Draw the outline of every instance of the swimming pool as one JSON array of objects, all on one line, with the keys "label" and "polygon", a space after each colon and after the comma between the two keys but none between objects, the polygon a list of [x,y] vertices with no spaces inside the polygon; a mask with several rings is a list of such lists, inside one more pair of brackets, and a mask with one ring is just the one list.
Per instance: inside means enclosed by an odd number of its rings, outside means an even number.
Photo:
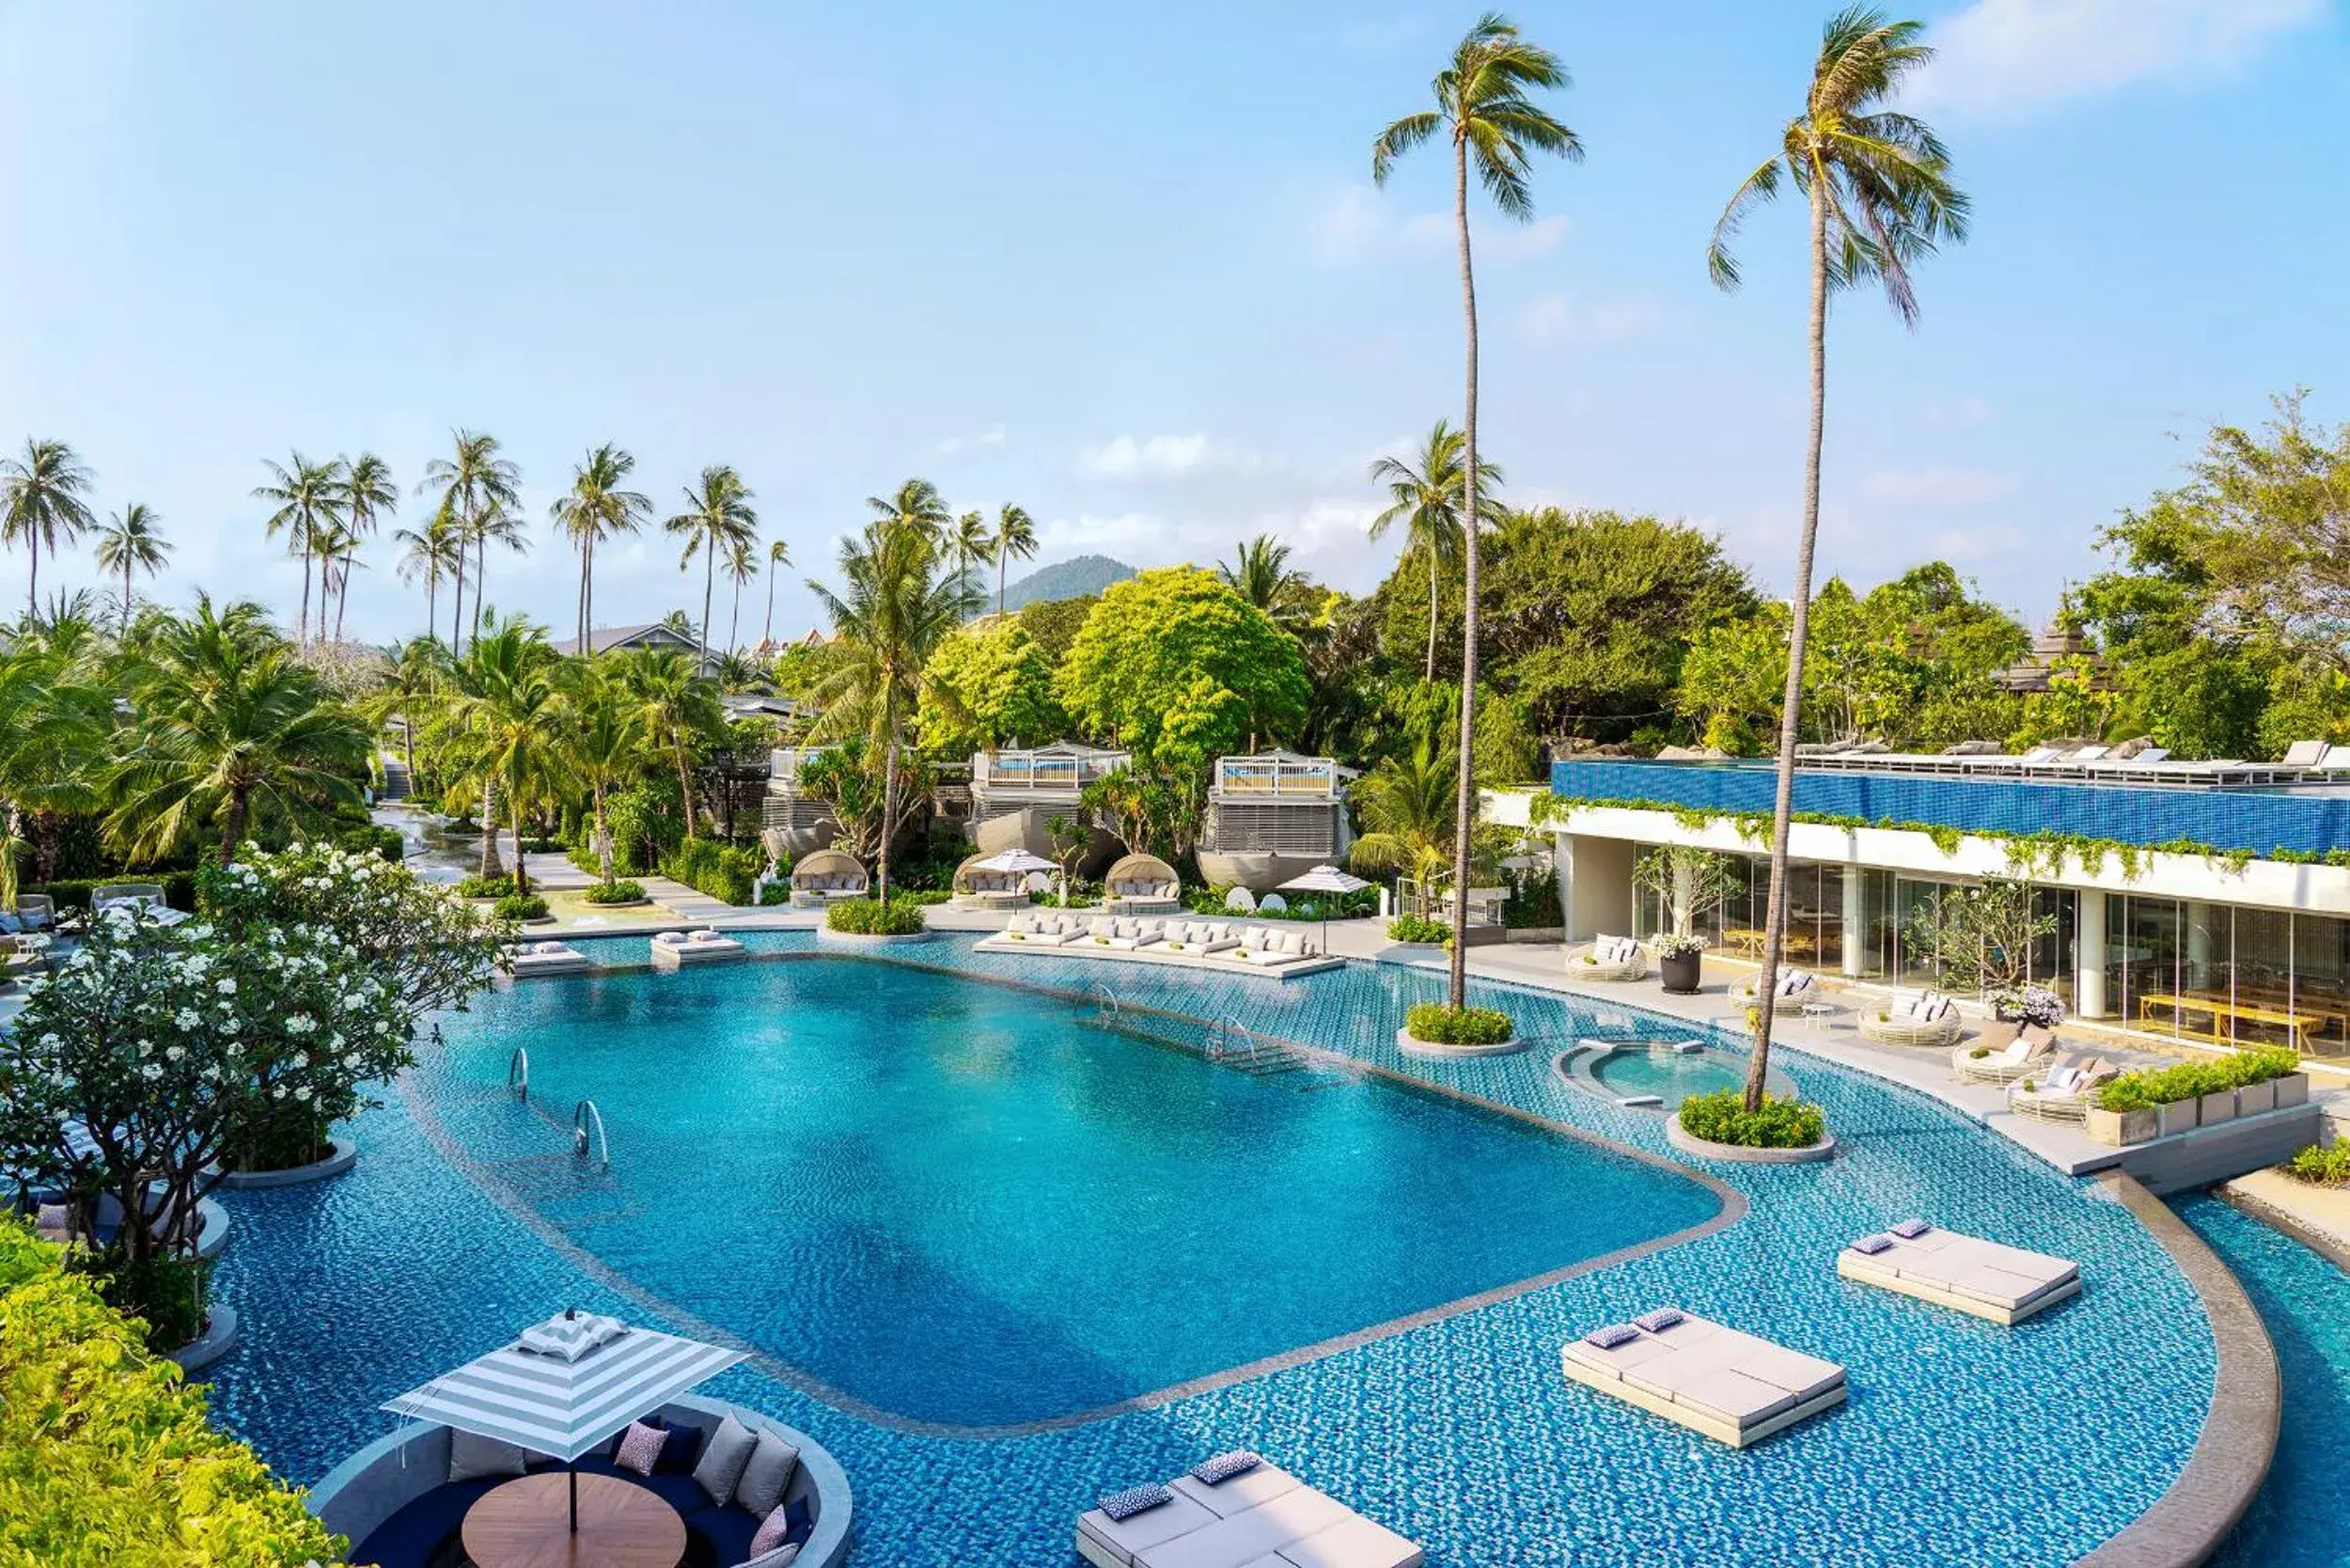
[{"label": "swimming pool", "polygon": [[[924,1568],[972,1563],[1067,1566],[1073,1517],[1104,1490],[1175,1474],[1211,1451],[1248,1446],[1417,1541],[1445,1568],[1916,1560],[1934,1557],[2020,1568],[2071,1561],[2148,1507],[2186,1463],[2210,1396],[2214,1347],[2193,1295],[2164,1252],[2131,1216],[1932,1101],[1798,1055],[1788,1060],[1845,1142],[1834,1162],[1800,1168],[1710,1168],[1750,1204],[1729,1227],[1392,1334],[1107,1419],[976,1440],[870,1419],[794,1377],[786,1359],[761,1353],[707,1388],[806,1430],[841,1460],[857,1492],[857,1561]],[[247,1335],[214,1382],[215,1417],[290,1479],[306,1482],[393,1423],[376,1403],[508,1340],[517,1325],[570,1305],[695,1332],[588,1247],[596,1224],[569,1232],[472,1167],[523,1154],[437,1111],[431,1054],[403,1092],[353,1126],[364,1155],[350,1175],[313,1186],[226,1195],[237,1227],[217,1282]],[[1402,1059],[1392,1043],[1404,1007],[1441,995],[1442,975],[1376,964],[1282,983],[1102,963],[1059,984],[1106,982],[1125,1017],[1182,1029],[1153,1010],[1234,1023],[1668,1157],[1660,1116],[1607,1105],[1557,1078],[1551,1058],[1580,1037],[1683,1038],[1690,1027],[1606,1001],[1473,981],[1473,1000],[1509,1008],[1534,1047],[1515,1057],[1458,1063]],[[1742,1453],[1567,1385],[1557,1366],[1564,1339],[1668,1302],[1845,1364],[1851,1404]],[[1837,1279],[1831,1260],[1849,1238],[1916,1213],[2000,1239],[2058,1238],[2092,1283],[2081,1297],[2012,1331]],[[664,1173],[738,1134],[725,1109],[642,1139],[615,1129],[615,1172],[659,1203]],[[1040,973],[1020,955],[979,954],[960,936],[868,961],[1015,981]],[[556,1116],[532,1130],[477,1081],[467,1091],[483,1123],[560,1145],[567,1092],[546,1061],[533,1070]],[[648,981],[656,1003],[669,985],[759,987],[758,964]],[[728,1198],[740,1227],[759,1231],[780,1197]],[[746,936],[753,949],[813,951],[806,933]],[[1168,1318],[1217,1309],[1187,1294],[1163,1305]],[[453,1058],[486,1011],[449,1027]],[[584,994],[610,979],[531,983]],[[723,1030],[744,1027],[748,1006],[716,1013]]]},{"label": "swimming pool", "polygon": [[[1561,1057],[1560,1068],[1572,1081],[1620,1105],[1648,1105],[1660,1111],[1676,1108],[1689,1096],[1743,1089],[1746,1075],[1747,1058],[1697,1040],[1584,1044]],[[1776,1097],[1793,1097],[1798,1092],[1795,1083],[1774,1063],[1766,1073],[1766,1090]]]},{"label": "swimming pool", "polygon": [[[663,1302],[734,1334],[872,1415],[947,1426],[997,1427],[1072,1418],[1543,1276],[1709,1221],[1723,1208],[1718,1193],[1675,1171],[1371,1074],[1236,1068],[1101,1020],[1071,1000],[857,959],[823,958],[513,987],[484,998],[423,1079],[433,1112],[482,1166],[584,1249]],[[568,1157],[572,1109],[594,1100],[618,1159],[608,1173]],[[505,1092],[514,1047],[526,1046],[537,1107]]]}]

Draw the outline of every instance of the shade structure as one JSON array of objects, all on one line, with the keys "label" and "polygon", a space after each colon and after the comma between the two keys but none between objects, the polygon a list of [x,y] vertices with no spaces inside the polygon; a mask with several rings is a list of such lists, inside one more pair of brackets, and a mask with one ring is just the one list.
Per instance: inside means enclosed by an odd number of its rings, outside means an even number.
[{"label": "shade structure", "polygon": [[[519,1340],[388,1401],[382,1408],[413,1419],[428,1420],[515,1445],[569,1463],[687,1389],[744,1358],[743,1353],[640,1327],[632,1327],[572,1361],[525,1349]],[[552,1328],[566,1322],[559,1318],[541,1327]]]},{"label": "shade structure", "polygon": [[[1331,866],[1326,865],[1314,868],[1281,885],[1278,890],[1287,891],[1347,894],[1371,886],[1370,883]],[[1325,904],[1324,921],[1324,952],[1328,953],[1328,918]]]},{"label": "shade structure", "polygon": [[1038,872],[1054,872],[1059,870],[1056,863],[1026,850],[1024,846],[1016,846],[975,862],[976,868],[991,871],[1023,875]]}]

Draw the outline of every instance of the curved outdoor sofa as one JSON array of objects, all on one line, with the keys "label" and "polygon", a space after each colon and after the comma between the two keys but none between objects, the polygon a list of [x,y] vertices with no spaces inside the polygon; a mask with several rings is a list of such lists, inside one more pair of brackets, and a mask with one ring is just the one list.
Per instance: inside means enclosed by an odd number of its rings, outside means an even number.
[{"label": "curved outdoor sofa", "polygon": [[1181,883],[1175,870],[1160,858],[1145,854],[1130,854],[1114,864],[1104,877],[1104,909],[1121,914],[1170,913],[1180,908]]},{"label": "curved outdoor sofa", "polygon": [[952,883],[953,902],[957,907],[988,910],[1020,910],[1029,906],[1026,874],[985,869],[980,863],[994,857],[986,852],[968,856],[956,870]]},{"label": "curved outdoor sofa", "polygon": [[794,865],[791,876],[791,902],[798,907],[818,907],[834,901],[865,896],[870,884],[863,864],[842,850],[826,848],[803,855]]},{"label": "curved outdoor sofa", "polygon": [[[471,1505],[506,1477],[447,1483],[451,1433],[445,1425],[409,1422],[355,1452],[308,1493],[307,1506],[328,1528],[352,1540],[350,1563],[384,1568],[424,1568],[459,1530]],[[846,1475],[829,1453],[803,1433],[739,1406],[682,1395],[655,1412],[671,1426],[694,1426],[708,1435],[728,1415],[751,1430],[769,1429],[799,1450],[799,1464],[784,1495],[785,1505],[803,1500],[813,1513],[813,1530],[795,1561],[809,1568],[835,1568],[847,1558],[853,1504]],[[648,1478],[614,1466],[608,1443],[577,1463],[581,1472],[609,1475],[647,1487],[681,1512],[688,1529],[687,1560],[731,1568],[743,1562],[759,1521],[741,1508],[714,1506],[690,1474],[660,1471]]]}]

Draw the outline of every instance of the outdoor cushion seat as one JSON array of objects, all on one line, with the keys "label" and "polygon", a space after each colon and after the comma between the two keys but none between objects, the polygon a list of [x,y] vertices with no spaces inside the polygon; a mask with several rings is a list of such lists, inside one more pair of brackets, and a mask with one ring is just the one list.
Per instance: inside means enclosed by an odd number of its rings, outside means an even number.
[{"label": "outdoor cushion seat", "polygon": [[697,1532],[707,1542],[714,1568],[729,1568],[744,1561],[749,1555],[749,1545],[761,1521],[746,1511],[733,1506],[708,1506],[706,1494],[703,1507],[683,1516],[689,1534],[689,1561],[694,1555],[690,1541]]},{"label": "outdoor cushion seat", "polygon": [[1352,1513],[1336,1499],[1310,1488],[1299,1487],[1140,1555],[1138,1560],[1148,1568],[1241,1568],[1269,1553],[1279,1553],[1290,1544],[1338,1524]]},{"label": "outdoor cushion seat", "polygon": [[355,1547],[348,1560],[353,1565],[380,1564],[380,1568],[428,1568],[443,1543],[454,1537],[461,1529],[464,1515],[474,1503],[507,1478],[485,1478],[436,1487],[400,1508]]},{"label": "outdoor cushion seat", "polygon": [[1086,1513],[1079,1517],[1077,1530],[1119,1563],[1134,1564],[1136,1554],[1198,1530],[1215,1521],[1217,1516],[1193,1499],[1178,1495],[1167,1502],[1115,1522],[1098,1508]]},{"label": "outdoor cushion seat", "polygon": [[619,1466],[609,1457],[592,1455],[579,1460],[576,1468],[583,1474],[592,1473],[617,1477],[652,1492],[683,1516],[713,1510],[711,1496],[691,1474],[657,1471],[649,1477]]},{"label": "outdoor cushion seat", "polygon": [[1253,1468],[1212,1485],[1185,1473],[1168,1484],[1178,1495],[1195,1500],[1220,1518],[1259,1506],[1297,1489],[1302,1484],[1296,1476],[1269,1464],[1261,1463]]},{"label": "outdoor cushion seat", "polygon": [[1300,1541],[1284,1544],[1275,1558],[1281,1568],[1418,1568],[1426,1561],[1422,1550],[1406,1539],[1375,1521],[1360,1515],[1351,1515]]}]

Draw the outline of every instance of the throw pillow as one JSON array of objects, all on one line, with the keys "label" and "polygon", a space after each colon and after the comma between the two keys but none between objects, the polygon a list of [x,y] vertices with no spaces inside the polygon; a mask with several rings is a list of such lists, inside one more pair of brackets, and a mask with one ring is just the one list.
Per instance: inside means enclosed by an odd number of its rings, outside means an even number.
[{"label": "throw pillow", "polygon": [[798,1463],[798,1450],[770,1431],[760,1433],[753,1451],[742,1472],[735,1488],[735,1505],[753,1514],[763,1516],[778,1508]]},{"label": "throw pillow", "polygon": [[801,1549],[800,1543],[790,1543],[746,1560],[741,1568],[788,1568],[798,1560]]},{"label": "throw pillow", "polygon": [[518,1477],[525,1475],[530,1455],[519,1446],[462,1431],[452,1431],[448,1481],[451,1484],[477,1479]]},{"label": "throw pillow", "polygon": [[623,1434],[615,1459],[615,1466],[649,1477],[653,1474],[666,1445],[666,1434],[640,1420],[632,1423]]},{"label": "throw pillow", "polygon": [[1147,1510],[1160,1506],[1171,1500],[1173,1494],[1164,1485],[1157,1483],[1145,1483],[1102,1497],[1098,1501],[1103,1513],[1115,1522],[1122,1521]]},{"label": "throw pillow", "polygon": [[786,1511],[778,1506],[768,1512],[750,1541],[747,1550],[753,1560],[784,1544],[788,1525]]},{"label": "throw pillow", "polygon": [[718,1507],[728,1505],[757,1446],[757,1436],[729,1415],[709,1437],[703,1454],[691,1474]]},{"label": "throw pillow", "polygon": [[666,1440],[661,1457],[656,1466],[657,1473],[691,1474],[698,1458],[705,1438],[702,1430],[690,1424],[668,1426],[658,1418],[650,1418],[651,1424],[665,1428]]}]

